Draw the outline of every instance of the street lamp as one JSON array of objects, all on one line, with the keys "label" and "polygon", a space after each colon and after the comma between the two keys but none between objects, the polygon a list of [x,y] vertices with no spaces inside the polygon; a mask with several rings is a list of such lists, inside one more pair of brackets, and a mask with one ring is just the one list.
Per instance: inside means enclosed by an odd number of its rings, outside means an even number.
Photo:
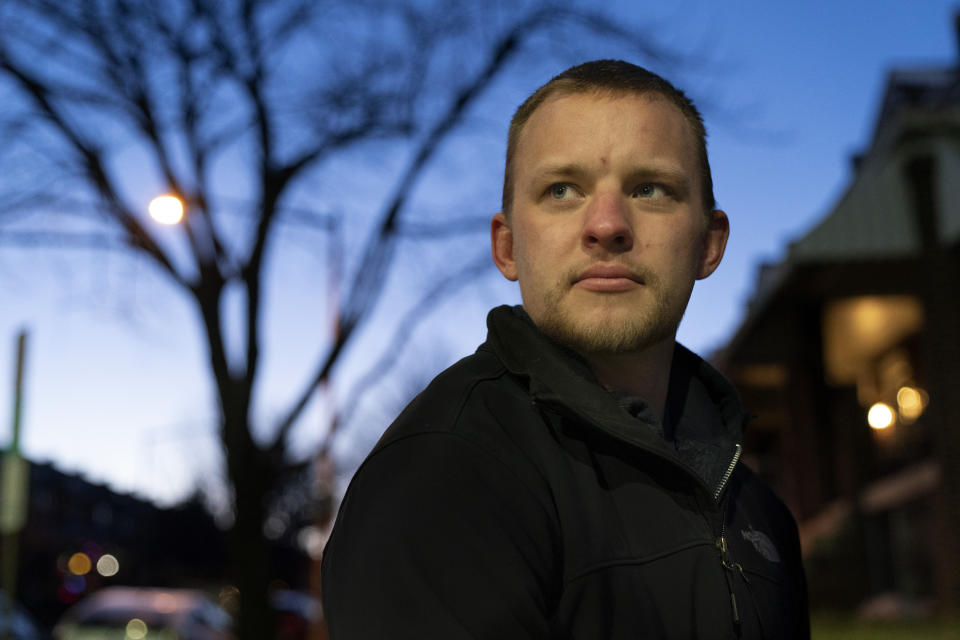
[{"label": "street lamp", "polygon": [[148,209],[149,213],[153,219],[162,224],[171,225],[177,224],[182,219],[184,211],[184,206],[180,199],[172,195],[163,195],[155,198],[149,203]]}]

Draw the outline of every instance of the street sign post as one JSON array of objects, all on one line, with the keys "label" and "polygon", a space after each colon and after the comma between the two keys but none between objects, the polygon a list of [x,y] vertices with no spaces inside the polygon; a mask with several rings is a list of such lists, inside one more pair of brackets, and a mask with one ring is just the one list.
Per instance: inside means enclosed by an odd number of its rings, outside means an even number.
[{"label": "street sign post", "polygon": [[29,464],[20,454],[20,427],[21,419],[24,363],[27,332],[22,330],[17,337],[17,349],[12,436],[10,444],[3,457],[0,474],[0,532],[3,541],[2,556],[2,579],[0,585],[6,594],[3,617],[0,621],[0,639],[7,640],[12,634],[18,563],[19,544],[19,533],[26,521],[28,488]]}]

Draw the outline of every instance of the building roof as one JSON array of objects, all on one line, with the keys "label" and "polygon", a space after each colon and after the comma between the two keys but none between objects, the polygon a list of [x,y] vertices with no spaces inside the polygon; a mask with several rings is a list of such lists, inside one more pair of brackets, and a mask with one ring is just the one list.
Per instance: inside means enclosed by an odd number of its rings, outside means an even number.
[{"label": "building roof", "polygon": [[890,72],[869,148],[854,160],[855,171],[850,184],[830,211],[806,233],[791,243],[783,260],[760,267],[745,323],[738,331],[739,336],[763,313],[776,292],[780,290],[798,267],[909,259],[921,254],[921,241],[915,217],[911,185],[907,184],[905,169],[907,160],[918,155],[931,155],[937,159],[936,198],[938,235],[945,244],[960,244],[960,67],[899,69]]},{"label": "building roof", "polygon": [[874,141],[882,130],[893,122],[898,114],[906,110],[922,109],[927,110],[938,110],[952,106],[960,105],[960,71],[955,67],[939,68],[897,69],[890,72],[885,93],[874,130]]},{"label": "building roof", "polygon": [[921,247],[914,217],[910,190],[903,177],[904,159],[922,153],[936,155],[939,165],[939,230],[944,242],[952,243],[960,239],[960,192],[951,176],[960,176],[960,73],[957,68],[896,70],[890,73],[870,147],[855,163],[856,172],[850,185],[834,208],[806,234],[791,244],[786,261],[793,263],[811,263],[883,258],[896,258],[919,254]]}]

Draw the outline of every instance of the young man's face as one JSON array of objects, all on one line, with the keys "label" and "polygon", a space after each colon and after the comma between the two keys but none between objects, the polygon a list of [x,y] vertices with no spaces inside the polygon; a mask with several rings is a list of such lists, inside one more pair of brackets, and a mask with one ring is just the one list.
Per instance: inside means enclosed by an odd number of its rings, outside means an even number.
[{"label": "young man's face", "polygon": [[657,95],[619,95],[576,94],[549,98],[533,113],[520,136],[515,157],[513,207],[509,220],[502,214],[495,215],[491,226],[494,260],[506,278],[519,281],[524,308],[542,331],[583,354],[638,352],[664,340],[672,341],[696,279],[707,277],[720,263],[728,234],[727,218],[720,210],[707,214],[702,210],[701,175],[692,131],[678,108]]}]

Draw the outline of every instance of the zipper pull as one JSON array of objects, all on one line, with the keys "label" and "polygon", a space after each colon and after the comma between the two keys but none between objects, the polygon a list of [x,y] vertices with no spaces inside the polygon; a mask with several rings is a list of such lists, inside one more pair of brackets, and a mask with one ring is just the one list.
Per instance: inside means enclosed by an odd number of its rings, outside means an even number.
[{"label": "zipper pull", "polygon": [[728,558],[727,546],[725,536],[721,535],[716,541],[716,545],[721,555],[721,563],[724,569],[724,574],[728,588],[732,613],[732,621],[737,638],[741,637],[742,632],[740,615],[736,597],[734,593],[734,589],[732,575],[735,569],[739,569],[742,575],[743,571],[738,563],[731,563]]},{"label": "zipper pull", "polygon": [[726,569],[732,571],[735,567],[735,565],[729,562],[725,537],[721,536],[716,543],[717,548],[720,552],[722,566]]},{"label": "zipper pull", "polygon": [[740,563],[734,563],[735,568],[738,570],[742,578],[747,585],[751,584],[749,579],[745,573],[744,569]]}]

